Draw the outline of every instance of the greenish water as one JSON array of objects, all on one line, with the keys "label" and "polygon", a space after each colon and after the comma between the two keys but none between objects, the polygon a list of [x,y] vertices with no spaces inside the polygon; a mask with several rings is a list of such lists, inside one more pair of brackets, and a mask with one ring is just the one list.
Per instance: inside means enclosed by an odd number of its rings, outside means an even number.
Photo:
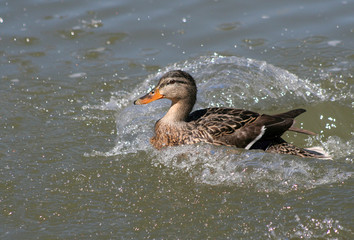
[{"label": "greenish water", "polygon": [[[353,239],[353,139],[354,7],[354,1],[173,1],[62,1],[0,1],[0,239]],[[163,100],[142,106],[134,106],[133,101],[153,87],[161,73],[174,68],[181,68],[191,73],[197,81],[198,99],[195,109],[213,106],[245,108],[259,112],[274,113],[300,107],[308,110],[297,119],[297,125],[318,133],[312,137],[288,133],[285,139],[305,147],[321,146],[333,156],[333,160],[308,159],[208,145],[182,146],[159,151],[152,148],[149,143],[155,121],[161,117],[169,107],[168,101]]]}]

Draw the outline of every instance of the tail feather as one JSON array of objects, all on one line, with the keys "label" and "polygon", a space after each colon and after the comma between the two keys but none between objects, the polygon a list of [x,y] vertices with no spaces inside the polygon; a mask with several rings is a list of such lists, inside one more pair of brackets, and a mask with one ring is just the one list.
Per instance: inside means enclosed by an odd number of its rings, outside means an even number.
[{"label": "tail feather", "polygon": [[287,130],[291,131],[305,134],[310,135],[315,135],[317,134],[308,130],[298,128],[294,127],[295,122],[294,118],[303,113],[307,111],[304,109],[295,109],[287,112],[274,115],[271,116],[283,118],[285,119],[289,119],[287,118],[293,119],[293,125]]},{"label": "tail feather", "polygon": [[317,135],[317,134],[311,131],[305,129],[301,129],[296,127],[291,126],[293,127],[291,127],[287,130],[300,133],[310,135]]},{"label": "tail feather", "polygon": [[329,159],[333,159],[320,147],[306,148],[308,149],[301,148],[289,143],[285,142],[277,144],[275,144],[270,146],[265,152],[278,153],[292,155],[294,155],[306,158],[312,158]]},{"label": "tail feather", "polygon": [[318,158],[325,159],[332,159],[332,158],[322,147],[318,146],[314,147],[308,148],[303,149],[318,156]]},{"label": "tail feather", "polygon": [[303,113],[307,111],[304,109],[295,109],[287,112],[274,115],[272,115],[272,116],[284,118],[294,118]]}]

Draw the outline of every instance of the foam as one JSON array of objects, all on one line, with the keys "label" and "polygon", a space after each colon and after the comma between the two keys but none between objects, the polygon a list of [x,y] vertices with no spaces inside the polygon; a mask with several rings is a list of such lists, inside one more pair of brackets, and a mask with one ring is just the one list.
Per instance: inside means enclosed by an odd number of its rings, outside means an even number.
[{"label": "foam", "polygon": [[182,146],[166,149],[155,153],[152,161],[155,166],[162,165],[174,173],[186,173],[192,177],[196,183],[211,185],[219,185],[232,186],[242,188],[252,188],[260,192],[275,192],[284,193],[304,189],[310,189],[320,185],[343,181],[351,177],[352,173],[342,171],[337,167],[333,166],[329,166],[326,160],[309,159],[292,156],[276,154],[269,154],[262,151],[246,151],[229,147],[214,146],[206,144],[189,146]]}]

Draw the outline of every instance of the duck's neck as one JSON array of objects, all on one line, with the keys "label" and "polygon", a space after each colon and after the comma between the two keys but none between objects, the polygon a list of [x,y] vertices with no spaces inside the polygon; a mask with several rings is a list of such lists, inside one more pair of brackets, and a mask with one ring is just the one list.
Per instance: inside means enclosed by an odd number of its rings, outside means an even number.
[{"label": "duck's neck", "polygon": [[162,122],[171,123],[186,122],[188,118],[190,112],[191,112],[195,102],[195,99],[183,99],[185,100],[174,101],[173,100],[170,108],[164,117],[160,120],[164,121]]}]

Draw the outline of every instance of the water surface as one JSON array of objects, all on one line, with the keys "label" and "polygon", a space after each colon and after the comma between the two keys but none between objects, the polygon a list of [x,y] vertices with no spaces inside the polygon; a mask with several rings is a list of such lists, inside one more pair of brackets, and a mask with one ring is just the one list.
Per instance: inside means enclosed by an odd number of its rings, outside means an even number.
[{"label": "water surface", "polygon": [[[92,1],[20,1],[0,1],[0,162],[0,239],[317,239],[353,239],[353,88],[354,58],[353,1],[199,1]],[[142,106],[134,106],[133,101],[153,87],[164,72],[177,68],[190,72],[197,81],[198,99],[195,109],[216,106],[244,108],[264,113],[277,113],[295,108],[304,108],[308,110],[297,119],[297,126],[319,133],[310,137],[292,133],[284,135],[287,140],[303,147],[321,146],[333,156],[333,160],[304,159],[295,157],[209,145],[181,146],[158,151],[150,146],[149,139],[153,134],[153,125],[168,109],[170,102],[163,100]]]}]

